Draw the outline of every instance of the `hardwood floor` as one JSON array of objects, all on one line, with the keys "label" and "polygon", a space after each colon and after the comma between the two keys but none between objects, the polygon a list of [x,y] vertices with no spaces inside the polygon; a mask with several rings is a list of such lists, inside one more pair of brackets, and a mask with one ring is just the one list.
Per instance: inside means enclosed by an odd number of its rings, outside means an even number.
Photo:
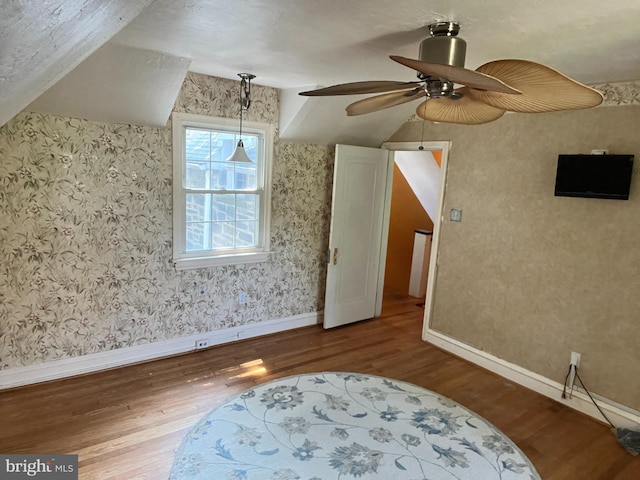
[{"label": "hardwood floor", "polygon": [[80,480],[168,479],[175,451],[188,430],[206,413],[238,393],[259,383],[294,374],[324,371],[351,371],[385,376],[421,385],[459,402],[490,421],[512,439],[532,461],[544,480],[640,479],[640,457],[632,457],[617,442],[607,426],[557,403],[421,341],[422,311],[415,299],[389,294],[385,300],[383,317],[327,331],[316,326],[215,347],[194,353],[85,376],[0,392],[0,453],[73,453],[79,455]]}]

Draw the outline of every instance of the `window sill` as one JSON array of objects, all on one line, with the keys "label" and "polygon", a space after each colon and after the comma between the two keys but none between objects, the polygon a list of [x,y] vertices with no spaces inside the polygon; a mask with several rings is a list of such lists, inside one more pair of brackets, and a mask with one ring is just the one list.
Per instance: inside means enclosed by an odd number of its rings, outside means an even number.
[{"label": "window sill", "polygon": [[173,262],[176,270],[185,270],[210,267],[219,266],[238,265],[250,263],[258,263],[265,262],[269,259],[270,252],[257,252],[253,253],[250,253],[223,255],[211,257],[199,257],[178,259],[174,259]]}]

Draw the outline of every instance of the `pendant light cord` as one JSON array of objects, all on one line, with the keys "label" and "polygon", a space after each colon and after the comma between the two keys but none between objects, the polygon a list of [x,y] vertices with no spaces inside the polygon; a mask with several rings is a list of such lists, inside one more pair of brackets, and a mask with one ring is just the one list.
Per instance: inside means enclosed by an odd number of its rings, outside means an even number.
[{"label": "pendant light cord", "polygon": [[243,116],[244,104],[242,94],[244,88],[246,83],[246,79],[242,78],[240,86],[240,120],[239,137],[239,141],[242,142],[242,134]]},{"label": "pendant light cord", "polygon": [[[243,76],[240,82],[240,140],[238,141],[242,142],[242,113],[244,109],[245,97],[246,99],[248,94],[247,87],[247,80]],[[249,100],[247,100],[247,108],[249,108]],[[242,94],[243,90],[245,95],[242,99]]]},{"label": "pendant light cord", "polygon": [[251,83],[251,79],[255,78],[255,75],[250,74],[246,73],[237,74],[241,77],[240,88],[240,116],[239,143],[242,143],[243,110],[248,110],[251,103],[250,94]]}]

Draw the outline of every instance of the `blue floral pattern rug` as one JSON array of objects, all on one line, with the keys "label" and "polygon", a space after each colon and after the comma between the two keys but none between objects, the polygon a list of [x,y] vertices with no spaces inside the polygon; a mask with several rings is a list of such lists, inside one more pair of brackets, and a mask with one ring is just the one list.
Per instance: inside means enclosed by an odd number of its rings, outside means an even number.
[{"label": "blue floral pattern rug", "polygon": [[296,480],[363,479],[396,480],[465,480],[514,479],[535,480],[540,478],[530,461],[506,436],[482,418],[451,400],[416,385],[380,377],[351,373],[325,373],[282,378],[250,389],[210,413],[187,435],[176,456],[170,479],[175,480]]}]

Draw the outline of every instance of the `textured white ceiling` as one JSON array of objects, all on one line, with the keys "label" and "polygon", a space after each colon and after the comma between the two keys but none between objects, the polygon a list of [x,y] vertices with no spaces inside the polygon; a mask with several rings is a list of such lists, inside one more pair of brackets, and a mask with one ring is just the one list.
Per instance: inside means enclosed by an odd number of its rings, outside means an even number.
[{"label": "textured white ceiling", "polygon": [[120,32],[114,40],[135,47],[156,50],[191,58],[193,71],[231,78],[241,71],[251,71],[266,85],[283,88],[366,79],[413,79],[412,72],[388,59],[388,55],[397,54],[416,57],[419,43],[428,34],[421,28],[435,20],[456,20],[462,24],[461,37],[468,41],[466,67],[475,68],[488,61],[503,58],[522,58],[547,64],[582,82],[590,83],[626,80],[640,78],[640,55],[638,27],[640,8],[640,0],[509,0],[458,1],[452,0],[246,0],[241,1],[215,0],[190,1],[156,0],[148,9]]},{"label": "textured white ceiling", "polygon": [[[586,84],[640,79],[640,55],[638,25],[640,18],[640,0],[508,0],[460,1],[443,0],[155,0],[121,30],[149,0],[126,2],[122,0],[61,0],[38,3],[25,18],[24,2],[9,2],[14,6],[4,10],[0,26],[0,106],[4,114],[0,124],[29,104],[40,93],[106,41],[191,60],[191,71],[235,79],[240,71],[256,74],[256,83],[283,89],[282,99],[287,98],[280,128],[284,138],[322,143],[346,142],[373,145],[383,142],[416,109],[413,103],[362,117],[346,117],[343,108],[357,97],[294,101],[295,93],[305,88],[359,80],[414,80],[415,73],[387,58],[392,54],[417,58],[419,42],[427,36],[425,26],[437,20],[454,20],[463,24],[460,36],[467,41],[467,67],[474,69],[487,61],[504,58],[521,58],[544,63]],[[89,21],[103,18],[106,4],[113,10],[109,20]],[[34,85],[28,94],[16,84]],[[69,21],[61,22],[61,11]]]},{"label": "textured white ceiling", "polygon": [[144,9],[153,0],[49,0],[41,2],[30,2],[10,0],[2,2],[0,18],[0,126],[5,123],[59,80],[107,41]]}]

